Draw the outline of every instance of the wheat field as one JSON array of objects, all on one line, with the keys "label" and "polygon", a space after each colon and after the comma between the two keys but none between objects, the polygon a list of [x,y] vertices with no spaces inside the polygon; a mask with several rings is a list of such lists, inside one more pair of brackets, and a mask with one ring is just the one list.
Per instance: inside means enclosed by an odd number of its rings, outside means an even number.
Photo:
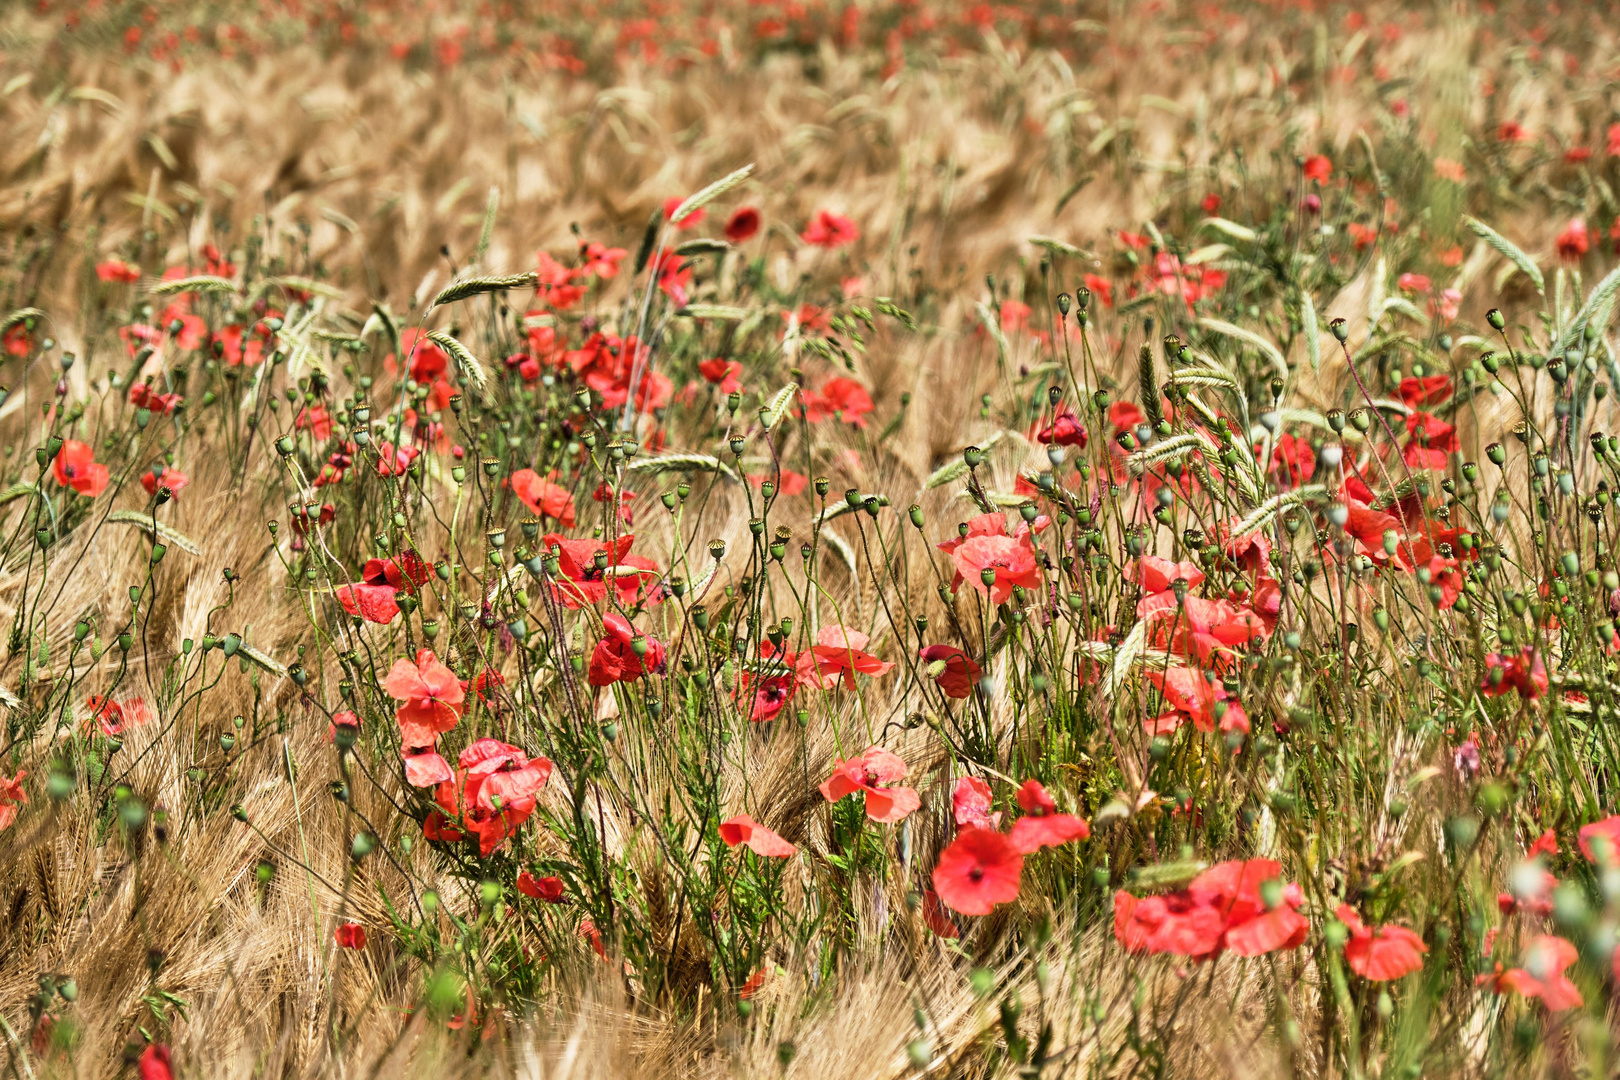
[{"label": "wheat field", "polygon": [[[1613,1072],[1616,808],[1610,476],[1620,132],[1614,13],[1604,4],[1033,3],[368,3],[40,0],[0,11],[0,402],[4,739],[0,751],[0,1033],[13,1077],[504,1076],[1559,1076]],[[1264,879],[1175,941],[1149,933],[1237,860]],[[1022,826],[1071,830],[1015,852]],[[1369,968],[1368,942],[1409,950]],[[978,899],[1012,865],[1010,892]]]}]

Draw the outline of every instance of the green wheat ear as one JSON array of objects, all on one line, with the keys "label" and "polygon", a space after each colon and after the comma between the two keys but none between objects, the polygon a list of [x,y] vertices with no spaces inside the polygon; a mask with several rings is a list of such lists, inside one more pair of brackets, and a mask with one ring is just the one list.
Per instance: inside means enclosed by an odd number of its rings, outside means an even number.
[{"label": "green wheat ear", "polygon": [[1156,427],[1163,422],[1164,418],[1157,386],[1151,347],[1145,343],[1140,348],[1138,362],[1139,384],[1144,409],[1150,424]]}]

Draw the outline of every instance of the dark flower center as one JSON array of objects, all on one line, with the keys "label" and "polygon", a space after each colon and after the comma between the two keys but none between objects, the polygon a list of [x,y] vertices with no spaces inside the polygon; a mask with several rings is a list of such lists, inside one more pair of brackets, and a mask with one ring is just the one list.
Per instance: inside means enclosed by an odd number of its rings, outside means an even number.
[{"label": "dark flower center", "polygon": [[969,877],[975,884],[981,881],[985,874],[984,867],[976,866],[969,871]]}]

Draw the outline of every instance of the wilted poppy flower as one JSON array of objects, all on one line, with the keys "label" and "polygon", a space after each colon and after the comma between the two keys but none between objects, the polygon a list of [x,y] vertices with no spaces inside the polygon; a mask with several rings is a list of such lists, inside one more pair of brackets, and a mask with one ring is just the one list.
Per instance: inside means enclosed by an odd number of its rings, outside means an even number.
[{"label": "wilted poppy flower", "polygon": [[1023,854],[1033,853],[1043,847],[1056,847],[1074,840],[1090,838],[1090,828],[1087,822],[1073,815],[1057,812],[1055,801],[1038,781],[1029,778],[1017,792],[1017,801],[1026,814],[1013,823],[1009,838],[1014,848]]},{"label": "wilted poppy flower", "polygon": [[350,949],[364,949],[366,942],[366,931],[362,925],[352,922],[348,922],[337,926],[335,934],[336,942],[340,947]]},{"label": "wilted poppy flower", "polygon": [[1579,957],[1575,946],[1563,938],[1550,935],[1537,935],[1531,939],[1525,954],[1524,966],[1505,970],[1498,963],[1495,971],[1477,976],[1475,985],[1489,985],[1496,994],[1515,992],[1527,998],[1539,998],[1550,1011],[1561,1011],[1582,1006],[1584,1000],[1578,989],[1564,972]]},{"label": "wilted poppy flower", "polygon": [[755,235],[760,228],[761,218],[758,210],[750,206],[743,206],[734,211],[724,226],[724,236],[733,243],[741,243]]},{"label": "wilted poppy flower", "polygon": [[989,914],[997,904],[1011,902],[1019,894],[1024,858],[1007,836],[990,830],[969,826],[961,830],[955,840],[941,852],[931,877],[934,890],[943,904],[960,914],[976,916]]},{"label": "wilted poppy flower", "polygon": [[516,884],[519,891],[523,894],[553,904],[559,904],[563,902],[565,894],[565,885],[561,879],[553,876],[536,878],[527,870],[519,873]]},{"label": "wilted poppy flower", "polygon": [[983,672],[980,667],[964,650],[948,645],[938,644],[925,647],[919,650],[919,656],[926,670],[946,696],[957,699],[964,699],[970,696],[974,684]]},{"label": "wilted poppy flower", "polygon": [[[600,687],[623,681],[632,681],[648,671],[663,673],[666,663],[664,645],[655,638],[642,634],[622,616],[615,612],[604,615],[604,636],[596,645],[590,660],[588,678],[590,685]],[[642,643],[643,652],[639,656],[635,649],[637,640]]]},{"label": "wilted poppy flower", "polygon": [[805,243],[830,249],[849,244],[860,238],[860,230],[852,220],[823,209],[815,215],[800,236]]},{"label": "wilted poppy flower", "polygon": [[1357,912],[1347,904],[1340,904],[1334,914],[1349,928],[1351,936],[1345,947],[1346,960],[1353,971],[1370,981],[1379,982],[1397,979],[1422,968],[1427,948],[1419,935],[1407,928],[1395,925],[1368,927],[1361,920]]},{"label": "wilted poppy flower", "polygon": [[866,428],[867,416],[874,408],[873,400],[865,388],[853,379],[840,376],[829,380],[820,391],[802,391],[800,396],[806,420],[812,423],[837,418],[858,428]]},{"label": "wilted poppy flower", "polygon": [[699,372],[706,381],[717,386],[721,393],[728,394],[740,391],[743,385],[738,377],[742,369],[742,363],[735,361],[729,361],[722,358],[714,358],[701,362],[698,366]]},{"label": "wilted poppy flower", "polygon": [[396,712],[404,747],[433,747],[438,734],[453,728],[464,710],[465,691],[454,673],[427,648],[418,652],[415,662],[397,658],[383,683],[384,692],[400,703]]},{"label": "wilted poppy flower", "polygon": [[0,832],[9,827],[16,820],[19,805],[26,804],[29,800],[21,783],[28,774],[25,770],[17,772],[10,780],[0,776]]},{"label": "wilted poppy flower", "polygon": [[75,440],[67,440],[62,444],[53,463],[53,473],[58,483],[71,488],[80,494],[95,497],[104,491],[109,481],[109,471],[107,466],[95,462],[93,450],[85,443]]},{"label": "wilted poppy flower", "polygon": [[993,831],[999,828],[1001,817],[1000,812],[992,812],[992,794],[988,783],[979,777],[963,776],[954,785],[952,795],[953,819],[958,827],[975,826]]},{"label": "wilted poppy flower", "polygon": [[856,672],[879,678],[894,668],[894,663],[883,661],[864,651],[870,639],[864,633],[836,624],[821,628],[817,638],[817,644],[809,651],[815,666],[816,683],[822,689],[831,689],[841,681],[847,687],[853,687]]},{"label": "wilted poppy flower", "polygon": [[509,481],[513,493],[536,515],[554,520],[563,528],[573,528],[576,521],[576,513],[572,495],[567,489],[540,477],[533,469],[525,468],[513,473]]},{"label": "wilted poppy flower", "polygon": [[138,1080],[173,1080],[172,1060],[168,1046],[150,1042],[142,1052],[137,1063]]},{"label": "wilted poppy flower", "polygon": [[685,197],[673,196],[664,202],[664,216],[677,229],[683,230],[694,227],[706,217],[706,210],[701,207],[688,213],[678,220],[673,219],[673,214],[681,205],[685,201]]},{"label": "wilted poppy flower", "polygon": [[921,806],[920,797],[914,789],[895,785],[908,772],[908,767],[897,755],[873,745],[859,758],[836,761],[832,775],[818,787],[828,802],[835,802],[858,791],[864,793],[866,815],[874,821],[889,823],[898,822]]},{"label": "wilted poppy flower", "polygon": [[1500,696],[1515,688],[1525,699],[1534,699],[1544,695],[1548,688],[1548,677],[1542,658],[1533,647],[1527,646],[1517,655],[1505,657],[1499,653],[1488,654],[1485,659],[1486,670],[1480,685],[1481,693],[1487,697]]},{"label": "wilted poppy flower", "polygon": [[745,845],[758,855],[768,857],[788,857],[796,853],[797,848],[773,831],[757,823],[746,813],[726,820],[719,825],[719,834],[729,848]]}]

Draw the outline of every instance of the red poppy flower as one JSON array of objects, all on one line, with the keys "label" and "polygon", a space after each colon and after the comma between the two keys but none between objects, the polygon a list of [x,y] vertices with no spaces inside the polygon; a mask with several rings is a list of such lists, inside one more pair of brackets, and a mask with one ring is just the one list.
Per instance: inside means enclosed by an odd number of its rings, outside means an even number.
[{"label": "red poppy flower", "polygon": [[841,681],[847,687],[853,688],[855,684],[854,676],[858,673],[876,678],[888,673],[895,667],[895,663],[882,661],[864,650],[869,641],[867,634],[835,624],[821,628],[816,643],[809,652],[814,664],[814,683],[822,689],[831,689]]},{"label": "red poppy flower", "polygon": [[1525,699],[1534,699],[1546,694],[1548,687],[1548,677],[1542,658],[1533,647],[1525,646],[1518,655],[1505,657],[1497,652],[1486,655],[1486,671],[1480,685],[1481,693],[1487,697],[1501,696],[1511,689],[1516,689]]},{"label": "red poppy flower", "polygon": [[535,811],[537,793],[545,784],[552,770],[552,763],[544,757],[528,758],[520,748],[489,738],[483,738],[464,749],[459,756],[461,789],[458,794],[454,781],[439,784],[435,798],[446,814],[460,816],[459,825],[478,837],[481,856],[488,857]]},{"label": "red poppy flower", "polygon": [[1200,201],[1200,206],[1203,211],[1208,214],[1214,214],[1218,212],[1222,204],[1222,197],[1218,194],[1213,192],[1208,194]]},{"label": "red poppy flower", "polygon": [[1584,826],[1579,830],[1578,845],[1584,856],[1593,863],[1620,861],[1620,814]]},{"label": "red poppy flower", "polygon": [[734,211],[724,226],[724,236],[733,243],[742,243],[757,233],[762,221],[758,210],[750,206],[743,206]]},{"label": "red poppy flower", "polygon": [[176,393],[158,393],[148,384],[143,382],[132,385],[128,397],[131,404],[165,416],[171,415],[183,400],[183,396]]},{"label": "red poppy flower", "polygon": [[673,214],[681,205],[685,201],[684,197],[674,196],[666,200],[664,204],[664,216],[676,229],[685,230],[696,226],[706,217],[706,210],[701,207],[686,214],[678,221],[673,218]]},{"label": "red poppy flower", "polygon": [[556,549],[559,566],[558,577],[552,579],[551,586],[554,597],[571,610],[606,599],[610,584],[616,590],[619,606],[632,609],[643,603],[658,604],[664,599],[664,590],[656,587],[660,577],[658,567],[651,560],[629,553],[634,539],[633,533],[621,533],[611,545],[592,539],[572,540],[553,533],[542,536],[542,550]]},{"label": "red poppy flower", "polygon": [[1559,259],[1568,262],[1578,262],[1590,249],[1590,239],[1588,229],[1584,220],[1579,217],[1571,220],[1567,226],[1557,237],[1555,243]]},{"label": "red poppy flower", "polygon": [[1406,427],[1411,437],[1405,448],[1403,456],[1408,465],[1414,468],[1445,469],[1449,454],[1460,450],[1455,427],[1440,420],[1427,412],[1417,411],[1406,416]]},{"label": "red poppy flower", "polygon": [[100,263],[95,268],[95,272],[99,280],[106,282],[133,283],[139,280],[140,274],[139,267],[127,264],[117,259],[111,259]]},{"label": "red poppy flower", "polygon": [[[957,699],[965,699],[970,696],[974,684],[981,675],[981,667],[963,650],[948,645],[938,644],[919,649],[919,657],[946,696]],[[936,674],[932,674],[936,664],[941,665]]]},{"label": "red poppy flower", "polygon": [[169,1048],[165,1044],[149,1043],[142,1052],[137,1063],[138,1080],[173,1080],[172,1060]]},{"label": "red poppy flower", "polygon": [[958,827],[972,826],[994,831],[998,829],[1002,814],[992,811],[992,794],[988,783],[981,778],[963,775],[955,784],[952,795],[953,819]]},{"label": "red poppy flower", "polygon": [[886,823],[897,823],[921,806],[920,797],[914,789],[895,784],[906,775],[908,767],[897,755],[873,745],[859,758],[836,761],[831,776],[818,787],[828,802],[835,802],[858,791],[864,793],[866,815],[873,820]]},{"label": "red poppy flower", "polygon": [[1350,930],[1351,936],[1345,947],[1346,960],[1353,971],[1370,981],[1379,982],[1394,980],[1421,969],[1428,949],[1418,934],[1404,927],[1389,925],[1372,928],[1363,924],[1357,912],[1347,904],[1340,904],[1334,913]]},{"label": "red poppy flower", "polygon": [[361,724],[361,718],[351,710],[341,710],[333,714],[329,727],[328,738],[329,744],[336,742],[338,727],[351,728],[357,737]]},{"label": "red poppy flower", "polygon": [[1399,385],[1399,393],[1402,400],[1410,409],[1416,409],[1420,406],[1442,403],[1450,398],[1452,394],[1451,378],[1447,375],[1439,374],[1421,378],[1407,377],[1402,379]]},{"label": "red poppy flower", "polygon": [[1537,935],[1531,939],[1525,954],[1525,967],[1503,970],[1499,962],[1495,971],[1477,976],[1475,985],[1489,985],[1496,994],[1504,994],[1511,991],[1527,998],[1539,998],[1550,1011],[1561,1011],[1582,1006],[1584,1000],[1578,989],[1564,972],[1579,956],[1574,945],[1562,938],[1550,935]]},{"label": "red poppy flower", "polygon": [[729,361],[722,358],[714,358],[701,362],[698,366],[699,372],[707,382],[717,385],[721,393],[728,394],[741,391],[742,383],[738,377],[742,369],[742,363],[735,361]]},{"label": "red poppy flower", "polygon": [[1057,413],[1049,425],[1039,430],[1035,435],[1036,441],[1044,445],[1074,446],[1083,449],[1087,446],[1089,436],[1087,430],[1071,410],[1064,408]]},{"label": "red poppy flower", "polygon": [[1055,802],[1038,780],[1028,779],[1017,792],[1017,801],[1026,814],[1013,823],[1009,838],[1014,848],[1023,854],[1031,854],[1043,847],[1056,847],[1074,840],[1090,838],[1090,828],[1087,822],[1073,815],[1057,812]]},{"label": "red poppy flower", "polygon": [[1183,581],[1189,590],[1198,588],[1205,580],[1205,574],[1197,564],[1189,561],[1176,562],[1152,555],[1144,555],[1134,562],[1126,564],[1124,571],[1126,578],[1138,582],[1145,593],[1152,595],[1170,591],[1177,580]]},{"label": "red poppy flower", "polygon": [[1425,275],[1408,272],[1400,275],[1396,285],[1403,291],[1423,295],[1427,295],[1432,289],[1431,279]]},{"label": "red poppy flower", "polygon": [[563,902],[565,894],[565,885],[561,879],[553,876],[536,878],[526,870],[518,875],[517,888],[523,894],[553,904],[559,904]]},{"label": "red poppy flower", "polygon": [[[955,590],[965,581],[997,605],[1009,602],[1015,585],[1030,590],[1039,589],[1043,579],[1034,554],[1033,534],[1027,524],[1021,523],[1013,536],[1007,533],[1005,515],[997,512],[977,516],[969,522],[966,535],[939,543],[938,549],[951,555],[956,570],[951,590]],[[991,567],[996,571],[993,583],[986,586],[983,572]]]},{"label": "red poppy flower", "polygon": [[75,440],[67,440],[62,444],[53,463],[53,473],[58,483],[81,494],[96,497],[104,491],[109,481],[109,471],[107,466],[95,462],[93,450],[85,443]]},{"label": "red poppy flower", "polygon": [[719,824],[720,837],[731,848],[744,844],[758,855],[768,857],[789,857],[797,852],[797,848],[773,831],[757,823],[748,814],[741,814]]},{"label": "red poppy flower", "polygon": [[86,706],[90,713],[90,720],[94,721],[105,736],[114,737],[122,736],[128,728],[144,725],[153,719],[150,709],[142,698],[132,697],[118,702],[105,697],[93,695],[86,698]]},{"label": "red poppy flower", "polygon": [[768,480],[776,484],[778,494],[784,496],[796,496],[803,493],[808,484],[808,479],[805,475],[787,469],[783,469],[776,475],[749,474],[747,479],[753,486],[758,487]]},{"label": "red poppy flower", "polygon": [[1095,296],[1104,308],[1110,308],[1114,306],[1111,281],[1096,274],[1086,273],[1083,278],[1085,288]]},{"label": "red poppy flower", "polygon": [[513,473],[509,481],[513,493],[534,513],[541,518],[555,520],[563,529],[573,528],[576,522],[576,513],[572,495],[567,489],[540,477],[533,469],[525,468]]},{"label": "red poppy flower", "polygon": [[404,747],[402,756],[407,782],[414,787],[434,787],[453,780],[454,775],[448,762],[430,746]]},{"label": "red poppy flower", "polygon": [[[621,615],[611,612],[604,616],[604,636],[596,645],[589,664],[588,679],[591,686],[606,686],[616,682],[632,681],[649,671],[663,674],[666,664],[665,646],[655,638],[643,635]],[[644,652],[639,656],[635,650],[635,643],[639,640],[644,644]]]},{"label": "red poppy flower", "polygon": [[29,800],[21,783],[27,775],[26,770],[17,772],[10,780],[0,776],[0,832],[9,827],[16,820],[19,805],[26,804]]},{"label": "red poppy flower", "polygon": [[581,920],[580,933],[589,943],[598,956],[605,961],[607,956],[603,939],[599,930],[590,918]]},{"label": "red poppy flower", "polygon": [[[1538,855],[1545,854],[1550,856],[1558,854],[1559,848],[1556,834],[1553,829],[1546,829],[1527,849],[1525,858],[1534,858]],[[1620,828],[1619,823],[1616,828]]]},{"label": "red poppy flower", "polygon": [[931,877],[934,889],[944,905],[961,914],[977,916],[989,914],[997,904],[1014,901],[1019,893],[1024,857],[1006,836],[986,829],[969,826],[961,830],[955,840],[941,852]]},{"label": "red poppy flower", "polygon": [[750,701],[750,721],[758,723],[773,720],[793,697],[800,683],[797,654],[785,649],[780,650],[768,640],[760,644],[760,658],[758,662],[745,664],[738,680],[736,697],[740,701]]},{"label": "red poppy flower", "polygon": [[433,747],[438,734],[453,728],[464,710],[465,691],[453,672],[435,657],[430,649],[421,649],[414,663],[404,659],[397,659],[383,682],[383,689],[400,704],[396,712],[404,747]]},{"label": "red poppy flower", "polygon": [[346,612],[352,616],[360,616],[364,621],[386,625],[399,613],[396,590],[388,585],[371,585],[362,583],[344,585],[337,588],[334,594]]},{"label": "red poppy flower", "polygon": [[1333,166],[1331,160],[1324,155],[1311,155],[1305,159],[1303,167],[1303,174],[1306,181],[1321,184],[1327,183],[1331,175]]},{"label": "red poppy flower", "polygon": [[362,925],[352,922],[348,922],[337,926],[335,933],[335,940],[340,947],[350,949],[364,949],[366,942],[366,931]]},{"label": "red poppy flower", "polygon": [[1310,924],[1297,910],[1304,898],[1296,883],[1278,888],[1275,907],[1269,907],[1262,895],[1266,882],[1280,881],[1278,863],[1264,859],[1220,863],[1196,877],[1184,890],[1139,899],[1123,891],[1116,894],[1115,935],[1130,952],[1171,953],[1202,959],[1230,950],[1240,955],[1251,956],[1303,944]]},{"label": "red poppy flower", "polygon": [[610,279],[616,276],[621,261],[629,254],[625,248],[609,248],[599,242],[590,242],[582,245],[581,256],[581,273],[592,274],[601,279]]},{"label": "red poppy flower", "polygon": [[1241,704],[1230,698],[1223,684],[1218,680],[1213,680],[1200,670],[1182,666],[1163,670],[1149,669],[1145,676],[1159,689],[1171,711],[1144,723],[1150,734],[1170,734],[1190,719],[1198,731],[1213,732],[1218,726],[1222,732],[1240,731],[1246,733],[1250,730],[1250,722]]},{"label": "red poppy flower", "polygon": [[808,244],[830,249],[852,243],[860,237],[860,230],[852,220],[823,209],[815,215],[800,235],[801,240]]},{"label": "red poppy flower", "polygon": [[830,419],[839,419],[863,430],[867,425],[867,415],[875,409],[870,393],[855,380],[840,376],[829,380],[820,391],[803,391],[800,395],[805,418],[808,422],[815,423]]},{"label": "red poppy flower", "polygon": [[144,472],[141,477],[142,486],[149,494],[154,495],[162,488],[167,487],[172,495],[184,488],[189,482],[189,477],[184,473],[166,466],[160,466],[156,470]]}]

